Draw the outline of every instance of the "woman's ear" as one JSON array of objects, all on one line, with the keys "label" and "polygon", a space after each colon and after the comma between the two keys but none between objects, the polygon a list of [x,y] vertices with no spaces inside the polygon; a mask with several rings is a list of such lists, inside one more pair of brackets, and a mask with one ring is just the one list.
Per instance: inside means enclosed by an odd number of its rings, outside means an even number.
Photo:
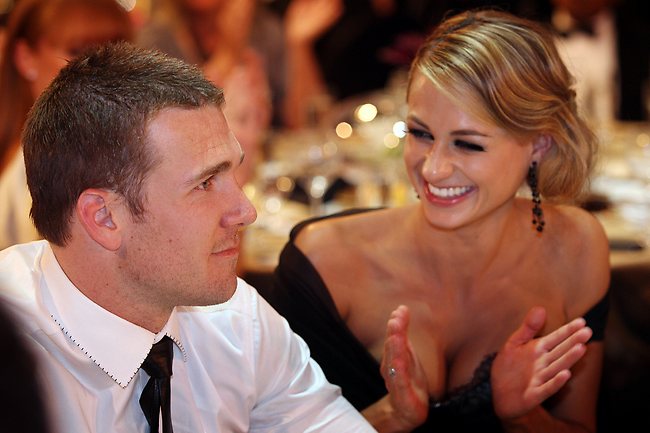
[{"label": "woman's ear", "polygon": [[111,251],[115,251],[121,246],[121,232],[116,220],[113,206],[117,206],[117,201],[114,196],[114,192],[98,189],[87,189],[81,193],[77,201],[76,212],[78,219],[88,235],[92,239],[103,247]]},{"label": "woman's ear", "polygon": [[21,39],[16,42],[14,53],[13,60],[17,70],[27,81],[32,82],[38,78],[38,70],[32,49],[25,40]]},{"label": "woman's ear", "polygon": [[545,153],[553,146],[554,142],[552,136],[548,134],[541,134],[533,141],[533,160],[537,160],[537,161],[541,160]]}]

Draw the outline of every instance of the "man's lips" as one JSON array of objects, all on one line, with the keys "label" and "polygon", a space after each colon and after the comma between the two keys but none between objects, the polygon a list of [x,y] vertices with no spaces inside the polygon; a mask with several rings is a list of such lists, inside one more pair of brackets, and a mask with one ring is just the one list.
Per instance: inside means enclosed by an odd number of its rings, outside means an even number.
[{"label": "man's lips", "polygon": [[220,245],[218,250],[212,252],[213,255],[226,256],[237,255],[240,251],[241,233],[237,232],[233,237],[230,242],[224,242],[224,244]]},{"label": "man's lips", "polygon": [[223,256],[227,256],[238,255],[240,250],[239,245],[238,245],[231,247],[220,250],[212,253],[214,255]]}]

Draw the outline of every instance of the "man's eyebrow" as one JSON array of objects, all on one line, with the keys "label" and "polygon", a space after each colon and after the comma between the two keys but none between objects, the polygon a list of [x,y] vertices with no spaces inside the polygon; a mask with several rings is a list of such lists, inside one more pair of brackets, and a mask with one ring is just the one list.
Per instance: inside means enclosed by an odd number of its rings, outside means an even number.
[{"label": "man's eyebrow", "polygon": [[[232,167],[232,163],[229,161],[224,161],[214,166],[208,167],[187,181],[188,184],[191,184],[203,179],[216,175],[220,173],[228,170]],[[244,153],[242,152],[240,157],[239,164],[243,162],[244,157]]]},{"label": "man's eyebrow", "polygon": [[208,167],[189,179],[186,183],[188,184],[192,184],[203,179],[205,179],[223,172],[227,171],[232,165],[230,161],[224,161],[214,166]]}]

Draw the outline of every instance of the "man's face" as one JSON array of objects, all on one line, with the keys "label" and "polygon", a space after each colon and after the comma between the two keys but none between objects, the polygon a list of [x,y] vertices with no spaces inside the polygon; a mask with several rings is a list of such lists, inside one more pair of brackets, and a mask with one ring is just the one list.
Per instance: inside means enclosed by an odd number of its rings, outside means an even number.
[{"label": "man's face", "polygon": [[128,217],[120,252],[125,281],[140,295],[164,310],[178,305],[206,305],[224,302],[231,297],[236,286],[236,267],[239,251],[241,229],[256,220],[255,210],[238,185],[234,174],[242,159],[241,148],[231,132],[221,110],[213,105],[195,109],[165,108],[150,121],[147,130],[147,146],[151,146],[154,159],[159,161],[146,178],[143,188],[146,209],[143,222],[133,221]]}]

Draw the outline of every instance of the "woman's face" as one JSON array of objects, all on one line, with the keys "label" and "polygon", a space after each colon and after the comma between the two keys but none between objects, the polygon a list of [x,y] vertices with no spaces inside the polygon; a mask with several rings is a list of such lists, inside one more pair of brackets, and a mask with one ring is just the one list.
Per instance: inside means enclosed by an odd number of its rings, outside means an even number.
[{"label": "woman's face", "polygon": [[410,85],[407,123],[409,132],[406,142],[404,157],[409,177],[421,201],[424,212],[431,225],[444,229],[456,229],[505,211],[512,202],[517,191],[523,182],[529,165],[533,159],[533,141],[526,142],[518,139],[505,131],[471,114],[470,110],[456,105],[433,85],[423,74],[416,72]]},{"label": "woman's face", "polygon": [[34,99],[44,90],[68,61],[92,45],[128,38],[130,29],[125,27],[124,23],[111,16],[99,11],[83,7],[77,7],[64,13],[55,15],[57,20],[51,27],[37,42],[35,46],[31,47],[25,44],[26,55],[29,59],[25,66],[20,71],[30,83]]}]

